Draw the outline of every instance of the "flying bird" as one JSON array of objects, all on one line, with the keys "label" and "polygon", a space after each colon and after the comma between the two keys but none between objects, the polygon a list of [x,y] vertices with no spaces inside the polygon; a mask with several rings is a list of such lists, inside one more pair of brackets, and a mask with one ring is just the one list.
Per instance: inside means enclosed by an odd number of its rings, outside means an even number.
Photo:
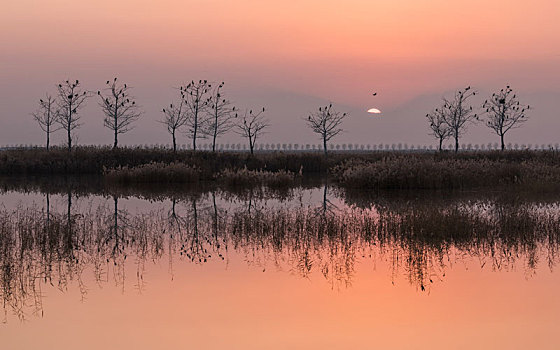
[{"label": "flying bird", "polygon": [[375,92],[371,95],[376,96],[377,94],[377,92]]}]

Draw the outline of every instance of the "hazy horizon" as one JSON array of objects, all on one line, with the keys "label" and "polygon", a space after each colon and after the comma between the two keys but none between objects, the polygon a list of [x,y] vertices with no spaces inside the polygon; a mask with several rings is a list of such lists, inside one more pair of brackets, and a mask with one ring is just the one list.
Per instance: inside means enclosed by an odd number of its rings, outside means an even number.
[{"label": "hazy horizon", "polygon": [[[43,134],[30,115],[46,92],[55,93],[55,84],[66,79],[80,79],[85,89],[95,91],[102,88],[106,80],[116,77],[134,87],[133,93],[145,112],[135,129],[119,138],[121,144],[164,144],[171,142],[162,125],[155,122],[162,117],[160,110],[176,98],[174,87],[191,80],[225,81],[227,93],[239,108],[267,108],[271,126],[262,143],[319,143],[319,139],[306,128],[302,118],[317,107],[330,101],[340,110],[351,116],[344,125],[346,132],[332,142],[375,144],[384,143],[437,144],[429,135],[425,114],[438,105],[442,96],[468,85],[480,90],[479,99],[473,99],[473,106],[478,108],[487,95],[508,85],[513,87],[522,102],[530,104],[533,108],[524,127],[506,135],[506,143],[546,144],[559,142],[555,132],[560,126],[555,106],[560,96],[558,61],[560,57],[560,30],[555,20],[560,14],[560,5],[557,1],[543,0],[531,3],[504,1],[494,1],[490,4],[480,0],[454,2],[401,0],[386,3],[351,0],[343,7],[336,1],[308,1],[301,3],[238,1],[168,1],[153,4],[148,1],[101,1],[91,4],[62,1],[22,1],[6,4],[0,17],[2,53],[0,57],[0,96],[1,113],[0,144],[43,144]],[[103,115],[94,96],[82,112],[84,125],[78,132],[77,144],[111,144],[112,133],[103,127]],[[460,143],[493,143],[499,140],[486,126],[471,126]],[[373,106],[383,112],[381,117],[373,117],[364,112]],[[242,142],[235,134],[221,138],[220,143]],[[62,133],[53,136],[53,144],[63,143]],[[178,143],[188,143],[188,138],[181,136]]]}]

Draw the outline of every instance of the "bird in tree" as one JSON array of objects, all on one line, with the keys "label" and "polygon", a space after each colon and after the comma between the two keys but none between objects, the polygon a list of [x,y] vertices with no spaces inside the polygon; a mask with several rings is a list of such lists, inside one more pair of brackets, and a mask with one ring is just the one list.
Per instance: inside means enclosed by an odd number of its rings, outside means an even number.
[{"label": "bird in tree", "polygon": [[123,134],[129,131],[133,128],[133,123],[138,120],[141,115],[138,105],[130,93],[130,88],[127,84],[119,85],[116,78],[111,82],[107,80],[104,92],[100,91],[96,92],[100,99],[100,105],[104,114],[104,126],[111,130],[114,135],[113,149],[118,148],[118,135]]},{"label": "bird in tree", "polygon": [[445,121],[444,117],[445,109],[441,107],[436,109],[430,113],[426,114],[430,127],[431,131],[431,135],[438,139],[439,143],[439,151],[443,151],[442,150],[443,141],[451,136],[452,136],[452,130],[449,126]]},{"label": "bird in tree", "polygon": [[56,101],[54,97],[47,93],[45,97],[39,100],[39,107],[37,111],[32,114],[34,120],[38,123],[41,128],[46,134],[46,149],[49,150],[50,146],[50,135],[54,132],[58,130],[55,125],[57,121],[57,114]]},{"label": "bird in tree", "polygon": [[184,86],[180,87],[181,96],[184,101],[188,118],[186,124],[187,130],[186,134],[192,139],[193,150],[196,150],[197,146],[196,142],[198,138],[205,138],[207,135],[203,129],[207,124],[208,120],[208,110],[212,99],[209,93],[213,85],[206,80],[200,80],[196,83],[194,80]]},{"label": "bird in tree", "polygon": [[458,152],[459,146],[459,138],[465,131],[468,125],[479,118],[473,109],[468,103],[469,99],[478,93],[469,86],[464,89],[459,90],[455,92],[452,99],[443,98],[443,103],[441,116],[451,131],[451,135],[454,139],[455,143],[455,152]]},{"label": "bird in tree", "polygon": [[216,142],[217,138],[231,130],[235,125],[234,121],[237,116],[236,109],[228,99],[224,98],[223,88],[226,83],[222,82],[213,89],[210,98],[210,103],[207,110],[208,115],[207,118],[207,127],[204,131],[206,135],[212,138],[212,151],[215,152],[216,148]]},{"label": "bird in tree", "polygon": [[188,119],[188,112],[186,107],[186,103],[183,97],[183,92],[181,88],[180,92],[181,96],[178,103],[171,103],[168,108],[163,108],[162,111],[164,114],[163,120],[158,121],[166,126],[168,132],[171,134],[172,138],[173,151],[176,152],[177,147],[176,136],[177,131],[181,128],[187,125]]},{"label": "bird in tree", "polygon": [[69,151],[71,151],[74,134],[75,130],[81,127],[82,123],[80,122],[81,116],[79,112],[85,105],[86,100],[90,95],[85,91],[81,89],[79,79],[73,82],[66,80],[65,82],[58,84],[57,115],[56,121],[59,124],[61,129],[65,130],[67,135],[67,146]]},{"label": "bird in tree", "polygon": [[325,156],[328,156],[327,145],[328,141],[329,141],[343,131],[341,124],[347,116],[347,114],[336,111],[331,104],[323,107],[319,107],[319,109],[308,116],[306,121],[308,126],[312,131],[320,136],[323,142],[323,147]]},{"label": "bird in tree", "polygon": [[493,130],[500,138],[501,144],[501,149],[505,150],[504,136],[509,130],[521,127],[528,119],[527,113],[531,106],[521,104],[516,95],[508,84],[505,89],[501,89],[498,93],[493,93],[491,97],[483,103],[483,106],[486,126]]},{"label": "bird in tree", "polygon": [[235,132],[243,137],[247,139],[249,143],[249,147],[251,155],[253,155],[256,142],[257,138],[263,134],[265,129],[270,125],[268,120],[264,117],[265,109],[263,107],[261,111],[254,113],[251,109],[249,112],[245,112],[236,126]]}]

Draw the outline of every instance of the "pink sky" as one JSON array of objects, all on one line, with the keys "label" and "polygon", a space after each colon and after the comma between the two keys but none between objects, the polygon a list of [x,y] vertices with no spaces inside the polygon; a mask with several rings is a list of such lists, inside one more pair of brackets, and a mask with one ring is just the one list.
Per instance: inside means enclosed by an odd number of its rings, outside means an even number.
[{"label": "pink sky", "polygon": [[[226,80],[232,98],[242,107],[268,106],[272,126],[264,141],[309,143],[316,138],[302,127],[301,118],[318,104],[332,101],[352,116],[339,142],[380,143],[431,143],[424,117],[444,93],[472,84],[484,95],[511,83],[525,102],[536,107],[526,128],[512,133],[509,142],[540,143],[557,142],[555,130],[560,127],[555,106],[560,94],[558,65],[560,58],[560,3],[554,0],[520,1],[446,1],[440,0],[350,1],[170,1],[21,1],[3,4],[0,20],[0,108],[0,144],[42,142],[42,135],[29,116],[36,106],[36,101],[47,91],[54,92],[54,84],[65,79],[80,79],[88,89],[98,90],[105,80],[117,76],[136,88],[135,93],[146,113],[136,129],[122,138],[124,143],[168,143],[166,132],[154,121],[161,117],[158,111],[174,98],[172,87],[193,79]],[[97,101],[91,100],[84,112],[84,126],[80,131],[79,143],[110,143],[110,133],[103,128]],[[496,142],[496,138],[483,127],[472,127],[464,142]],[[363,111],[375,106],[385,112],[382,119],[371,120]],[[237,140],[234,136],[225,136],[224,142]],[[379,91],[377,99],[371,96],[372,91]]]}]

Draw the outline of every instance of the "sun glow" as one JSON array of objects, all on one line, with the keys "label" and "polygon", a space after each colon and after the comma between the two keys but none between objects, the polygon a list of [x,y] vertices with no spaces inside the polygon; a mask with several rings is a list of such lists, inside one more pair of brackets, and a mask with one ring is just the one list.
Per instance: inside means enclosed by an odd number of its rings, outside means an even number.
[{"label": "sun glow", "polygon": [[366,112],[373,114],[379,114],[382,112],[379,109],[375,108],[371,108]]}]

